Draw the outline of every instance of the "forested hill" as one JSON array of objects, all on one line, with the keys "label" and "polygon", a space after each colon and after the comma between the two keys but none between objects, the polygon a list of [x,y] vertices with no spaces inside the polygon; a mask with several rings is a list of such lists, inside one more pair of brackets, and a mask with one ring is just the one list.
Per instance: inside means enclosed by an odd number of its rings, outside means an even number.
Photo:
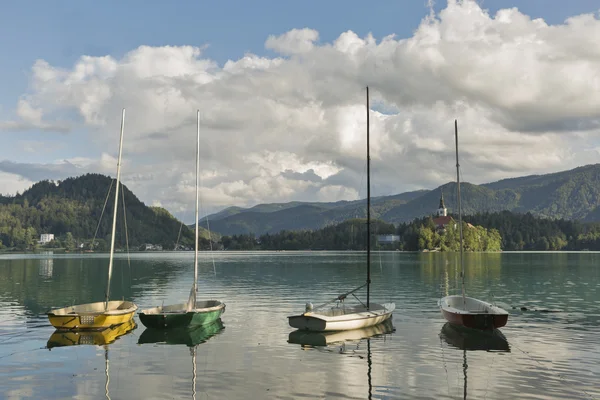
[{"label": "forested hill", "polygon": [[[462,205],[464,214],[508,211],[524,214],[528,212],[537,217],[595,222],[600,221],[600,163],[551,174],[528,176],[479,185],[467,183],[461,184]],[[366,214],[366,200],[317,203],[293,202],[281,204],[260,204],[251,208],[231,207],[208,217],[212,230],[225,235],[252,233],[258,235],[286,230],[317,229],[337,224],[352,218],[364,218]],[[432,190],[423,190],[390,196],[376,197],[372,199],[372,216],[388,223],[402,223],[433,214],[438,207],[440,195],[443,192],[448,212],[454,212],[456,207],[456,184],[451,182]],[[200,224],[206,227],[206,218],[200,218]]]},{"label": "forested hill", "polygon": [[[115,185],[112,178],[98,174],[88,174],[55,182],[45,180],[37,183],[23,193],[15,196],[0,196],[0,241],[4,247],[29,248],[38,240],[41,233],[53,233],[58,240],[66,238],[67,232],[77,243],[91,240],[100,221],[97,237],[102,245],[109,241],[111,232]],[[118,247],[125,247],[123,209],[124,198],[129,246],[133,248],[145,243],[159,244],[166,248],[173,248],[181,229],[181,243],[190,247],[193,243],[193,232],[186,226],[181,227],[181,222],[175,219],[167,210],[157,207],[148,207],[135,196],[126,186],[122,184],[118,210],[116,241]],[[110,187],[111,195],[107,202],[103,217],[99,219]]]}]

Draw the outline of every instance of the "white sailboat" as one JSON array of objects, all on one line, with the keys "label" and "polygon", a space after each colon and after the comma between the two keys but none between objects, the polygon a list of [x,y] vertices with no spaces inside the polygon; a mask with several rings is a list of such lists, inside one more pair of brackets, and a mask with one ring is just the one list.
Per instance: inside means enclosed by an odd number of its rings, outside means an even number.
[{"label": "white sailboat", "polygon": [[442,313],[446,320],[452,324],[466,327],[474,329],[491,330],[505,326],[508,319],[508,312],[485,301],[465,296],[465,279],[463,255],[463,242],[462,219],[460,188],[460,180],[458,150],[458,136],[457,121],[455,120],[456,163],[456,164],[457,172],[457,196],[458,206],[460,242],[461,282],[462,295],[452,295],[444,297],[439,300],[438,304]]},{"label": "white sailboat", "polygon": [[[365,284],[330,301],[314,308],[311,303],[307,303],[305,313],[288,317],[290,326],[299,330],[318,331],[341,331],[365,328],[377,325],[391,318],[395,307],[394,303],[379,304],[370,302],[370,269],[371,265],[370,254],[370,236],[371,232],[370,219],[370,153],[369,149],[370,129],[369,119],[370,115],[369,100],[369,91],[367,86],[366,92],[367,126],[367,279]],[[366,304],[362,304],[356,306],[346,307],[343,303],[347,296],[366,286],[367,290]],[[331,307],[327,309],[324,307],[334,302],[341,302],[342,306]]]},{"label": "white sailboat", "polygon": [[200,140],[200,112],[198,109],[197,116],[196,182],[195,227],[194,277],[194,279],[187,304],[183,303],[164,306],[158,306],[153,308],[142,310],[139,314],[140,320],[147,328],[176,328],[207,325],[219,319],[225,310],[225,304],[218,300],[211,300],[197,301],[197,294],[198,268],[198,226],[199,212],[198,208],[199,198],[199,162]]}]

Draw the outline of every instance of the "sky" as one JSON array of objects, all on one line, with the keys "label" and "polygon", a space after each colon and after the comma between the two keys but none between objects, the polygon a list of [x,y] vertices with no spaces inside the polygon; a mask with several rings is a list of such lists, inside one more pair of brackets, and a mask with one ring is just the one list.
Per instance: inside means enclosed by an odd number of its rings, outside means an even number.
[{"label": "sky", "polygon": [[43,179],[57,180],[92,172],[115,176],[121,109],[126,108],[122,180],[147,205],[161,205],[186,222],[194,219],[196,109],[201,112],[201,210],[207,214],[229,206],[249,206],[267,202],[352,200],[366,197],[366,129],[365,86],[370,88],[372,196],[386,195],[424,188],[431,189],[455,179],[453,121],[458,120],[462,180],[480,184],[510,177],[561,171],[600,160],[600,22],[598,1],[494,0],[400,1],[208,2],[120,1],[36,2],[26,0],[4,4],[0,24],[2,62],[0,66],[0,194],[14,194]]}]

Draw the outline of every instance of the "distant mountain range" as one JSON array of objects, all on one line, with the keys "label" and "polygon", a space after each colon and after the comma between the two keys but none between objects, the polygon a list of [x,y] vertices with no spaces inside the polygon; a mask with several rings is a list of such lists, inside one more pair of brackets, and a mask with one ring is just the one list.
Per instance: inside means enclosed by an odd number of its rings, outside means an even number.
[{"label": "distant mountain range", "polygon": [[[576,168],[568,171],[500,180],[496,182],[479,185],[461,183],[461,191],[463,214],[470,214],[508,210],[519,213],[530,212],[534,215],[547,218],[560,218],[585,221],[600,221],[600,163]],[[250,208],[230,207],[219,212],[200,219],[200,225],[206,228],[208,218],[210,225],[210,229],[223,235],[253,233],[258,235],[286,230],[316,229],[339,223],[351,218],[366,218],[366,199],[353,201],[343,201],[326,203],[312,202],[299,202],[260,204]],[[373,217],[392,223],[408,222],[416,218],[432,214],[437,210],[442,192],[449,213],[456,211],[456,184],[451,182],[432,190],[422,190],[371,198]]]}]

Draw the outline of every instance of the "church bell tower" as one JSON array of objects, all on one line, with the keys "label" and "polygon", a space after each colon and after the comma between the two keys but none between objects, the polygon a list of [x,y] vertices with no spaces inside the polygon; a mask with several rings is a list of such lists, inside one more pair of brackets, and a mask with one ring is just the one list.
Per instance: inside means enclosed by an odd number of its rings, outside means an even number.
[{"label": "church bell tower", "polygon": [[443,192],[442,190],[441,194],[439,207],[437,211],[437,215],[438,217],[447,216],[447,210],[444,203]]}]

